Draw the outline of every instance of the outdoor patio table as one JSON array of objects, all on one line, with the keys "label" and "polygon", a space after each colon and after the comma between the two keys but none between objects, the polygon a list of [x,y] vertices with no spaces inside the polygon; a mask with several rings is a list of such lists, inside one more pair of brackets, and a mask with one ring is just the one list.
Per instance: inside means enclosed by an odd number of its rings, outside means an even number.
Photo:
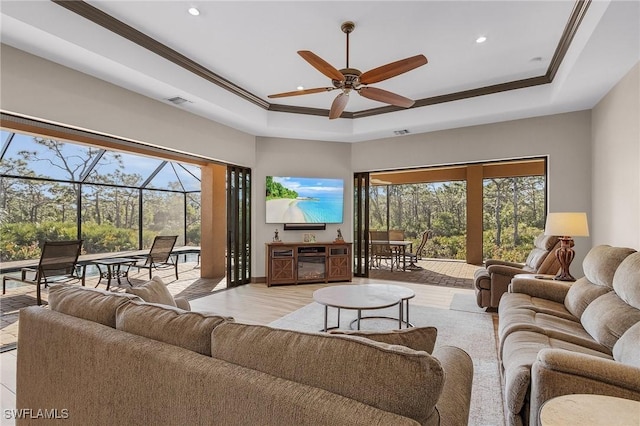
[{"label": "outdoor patio table", "polygon": [[[131,265],[135,264],[139,260],[134,258],[128,258],[125,257],[121,258],[108,258],[96,260],[89,262],[96,265],[99,271],[100,277],[96,287],[98,286],[103,278],[107,279],[107,285],[106,289],[109,290],[113,278],[117,279],[118,284],[121,284],[121,277],[126,278],[130,286],[132,286],[128,277],[128,273]],[[126,270],[122,269],[122,264],[127,266]],[[107,267],[105,271],[102,270],[101,266]]]}]

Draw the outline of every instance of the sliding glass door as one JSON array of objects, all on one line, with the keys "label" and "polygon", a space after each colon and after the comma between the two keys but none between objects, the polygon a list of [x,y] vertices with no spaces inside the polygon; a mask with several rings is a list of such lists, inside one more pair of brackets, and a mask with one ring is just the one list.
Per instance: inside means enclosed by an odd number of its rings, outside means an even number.
[{"label": "sliding glass door", "polygon": [[354,276],[361,277],[369,277],[368,267],[369,251],[369,192],[370,182],[369,173],[364,172],[354,174],[354,238],[353,247],[354,265],[353,270]]},{"label": "sliding glass door", "polygon": [[249,283],[251,279],[251,228],[250,224],[251,216],[251,169],[237,166],[227,166],[227,173],[227,287],[234,287]]}]

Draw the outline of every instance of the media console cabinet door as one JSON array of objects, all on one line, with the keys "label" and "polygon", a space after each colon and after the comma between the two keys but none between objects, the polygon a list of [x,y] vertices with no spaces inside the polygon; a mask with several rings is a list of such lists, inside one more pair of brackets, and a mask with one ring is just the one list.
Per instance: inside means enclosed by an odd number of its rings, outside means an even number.
[{"label": "media console cabinet door", "polygon": [[328,281],[352,281],[351,254],[350,245],[337,245],[330,248],[328,262]]},{"label": "media console cabinet door", "polygon": [[296,265],[294,252],[296,247],[280,245],[273,245],[271,246],[267,246],[267,285],[269,286],[273,284],[292,284],[296,282]]}]

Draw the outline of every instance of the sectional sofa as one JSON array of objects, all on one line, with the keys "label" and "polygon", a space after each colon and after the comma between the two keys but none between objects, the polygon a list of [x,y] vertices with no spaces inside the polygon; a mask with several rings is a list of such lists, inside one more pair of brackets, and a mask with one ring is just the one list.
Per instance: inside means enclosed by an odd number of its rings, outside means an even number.
[{"label": "sectional sofa", "polygon": [[[459,348],[441,347],[432,352],[437,330],[427,327],[384,333],[353,335],[297,332],[256,325],[239,324],[229,317],[186,311],[175,307],[145,302],[134,294],[114,293],[74,286],[51,286],[49,293],[49,308],[29,307],[20,311],[18,347],[16,404],[32,417],[41,414],[72,420],[70,424],[99,425],[206,425],[466,425],[468,420],[473,370],[471,358]],[[31,424],[32,418],[19,419],[18,424]]]},{"label": "sectional sofa", "polygon": [[545,401],[560,395],[582,393],[607,395],[640,401],[640,253],[628,248],[599,245],[590,250],[583,262],[584,277],[573,283],[515,277],[511,283],[508,292],[502,296],[499,306],[499,353],[503,369],[505,403],[509,425],[538,425],[539,412]]}]

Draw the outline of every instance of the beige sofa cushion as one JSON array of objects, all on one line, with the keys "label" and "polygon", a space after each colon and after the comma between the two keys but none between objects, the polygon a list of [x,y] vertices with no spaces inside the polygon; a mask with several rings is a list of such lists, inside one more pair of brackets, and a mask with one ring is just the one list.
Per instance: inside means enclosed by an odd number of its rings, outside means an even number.
[{"label": "beige sofa cushion", "polygon": [[619,297],[628,304],[640,310],[640,252],[637,252],[630,255],[623,260],[614,275],[613,282],[613,286],[614,290]]},{"label": "beige sofa cushion", "polygon": [[559,349],[586,354],[611,360],[611,355],[557,338],[558,334],[551,331],[540,330],[540,332],[525,330],[518,330],[506,336],[503,346],[502,363],[504,370],[504,390],[505,404],[511,413],[519,413],[527,401],[530,390],[531,378],[531,366],[535,362],[540,351],[548,348]]},{"label": "beige sofa cushion", "polygon": [[75,285],[71,285],[57,284],[50,287],[48,299],[50,309],[62,313],[95,322],[115,328],[116,326],[116,311],[119,306],[129,303],[130,300],[141,301],[143,300],[133,294],[117,293],[99,289],[82,287]]},{"label": "beige sofa cushion", "polygon": [[329,332],[333,334],[354,336],[358,336],[392,345],[398,345],[405,346],[414,350],[420,351],[424,351],[431,354],[435,346],[437,335],[437,329],[434,327],[412,327],[407,329],[383,331],[363,330],[333,330]]},{"label": "beige sofa cushion", "polygon": [[628,329],[616,343],[613,348],[613,356],[616,361],[636,367],[640,369],[640,321]]},{"label": "beige sofa cushion", "polygon": [[148,304],[143,302],[131,302],[118,308],[116,315],[116,329],[188,349],[211,357],[211,334],[214,328],[223,323],[233,321],[232,317],[225,317],[214,314],[209,314],[186,311],[165,305]]},{"label": "beige sofa cushion", "polygon": [[626,257],[635,252],[632,248],[614,247],[607,245],[600,245],[592,248],[587,254],[583,262],[583,270],[586,278],[592,283],[598,285],[612,287],[614,274],[620,264]]},{"label": "beige sofa cushion", "polygon": [[125,292],[137,295],[146,302],[151,303],[156,303],[176,307],[176,303],[173,297],[160,277],[154,276],[151,280],[131,288],[126,288]]},{"label": "beige sofa cushion", "polygon": [[569,289],[563,303],[568,311],[577,318],[580,318],[589,304],[599,297],[611,291],[610,287],[602,285],[596,285],[588,281],[586,277],[582,277],[575,282]]},{"label": "beige sofa cushion", "polygon": [[[435,406],[443,387],[444,373],[439,361],[423,351],[417,351],[401,346],[388,345],[360,337],[298,332],[267,327],[230,323],[225,323],[215,328],[212,334],[212,356],[236,364],[261,371],[278,377],[320,388],[390,412],[409,417],[423,424],[438,424],[439,420]],[[357,363],[341,361],[346,359],[358,359]]]},{"label": "beige sofa cushion", "polygon": [[613,292],[609,292],[593,301],[587,308],[581,318],[581,322],[586,331],[597,341],[601,344],[611,349],[622,335],[633,325],[640,321],[640,311],[626,303]]},{"label": "beige sofa cushion", "polygon": [[636,251],[632,249],[619,247],[612,247],[608,245],[600,245],[592,248],[586,256],[583,262],[583,267],[585,276],[574,283],[569,290],[565,299],[565,308],[575,316],[580,318],[589,304],[597,298],[610,291],[613,287],[614,276],[621,263],[631,254]]}]

